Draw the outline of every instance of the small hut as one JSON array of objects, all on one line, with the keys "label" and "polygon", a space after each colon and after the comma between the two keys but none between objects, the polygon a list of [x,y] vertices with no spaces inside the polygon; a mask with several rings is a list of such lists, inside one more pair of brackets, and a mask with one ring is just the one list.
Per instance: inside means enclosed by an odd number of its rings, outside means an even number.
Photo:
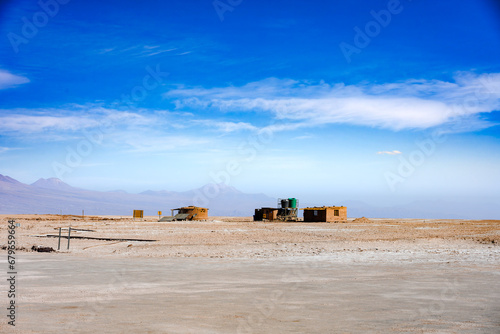
[{"label": "small hut", "polygon": [[[193,206],[188,206],[186,207],[182,207],[174,209],[171,209],[172,213],[172,217],[163,217],[159,220],[162,222],[169,221],[175,221],[198,220],[204,220],[208,219],[208,208],[197,207]],[[177,212],[174,216],[174,213],[176,210]]]},{"label": "small hut", "polygon": [[347,222],[347,216],[346,207],[342,206],[324,206],[322,207],[312,207],[304,208],[304,222]]},{"label": "small hut", "polygon": [[255,222],[256,221],[263,221],[265,220],[272,221],[277,219],[278,212],[277,208],[264,207],[260,209],[255,209],[255,213],[253,217]]}]

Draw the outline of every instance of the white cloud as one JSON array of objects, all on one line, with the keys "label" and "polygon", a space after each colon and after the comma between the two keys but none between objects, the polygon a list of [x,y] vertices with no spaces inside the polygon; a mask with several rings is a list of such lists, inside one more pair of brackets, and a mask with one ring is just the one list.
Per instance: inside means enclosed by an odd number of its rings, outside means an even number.
[{"label": "white cloud", "polygon": [[0,69],[0,89],[5,89],[14,87],[23,84],[30,82],[30,81],[27,77],[15,75],[5,70]]},{"label": "white cloud", "polygon": [[403,153],[397,150],[392,150],[394,151],[381,151],[377,152],[377,154],[386,155],[398,155]]},{"label": "white cloud", "polygon": [[77,130],[99,125],[96,121],[91,119],[72,116],[60,117],[46,116],[18,115],[0,116],[0,131],[5,132],[18,132],[29,133],[40,132],[51,129],[62,130]]},{"label": "white cloud", "polygon": [[86,129],[95,128],[106,128],[130,124],[135,125],[149,123],[148,119],[138,114],[113,110],[91,110],[87,113],[80,115],[73,113],[69,115],[61,115],[61,110],[46,109],[42,110],[30,110],[36,114],[25,114],[29,110],[23,109],[17,109],[15,110],[0,110],[0,114],[8,114],[4,116],[0,116],[0,132],[8,134],[18,134],[22,135],[31,134],[43,133],[47,134],[52,133],[57,133],[60,135],[64,133],[72,133]]},{"label": "white cloud", "polygon": [[212,128],[217,131],[220,131],[224,133],[228,133],[245,130],[255,131],[259,129],[247,122],[232,122],[224,121],[204,120],[193,120],[192,123],[199,124]]},{"label": "white cloud", "polygon": [[324,124],[348,124],[384,128],[393,130],[414,129],[423,129],[453,123],[459,118],[467,118],[471,129],[483,128],[492,125],[480,119],[480,114],[500,109],[500,73],[476,75],[472,73],[465,72],[457,74],[454,82],[449,82],[434,80],[408,80],[403,82],[372,85],[367,84],[351,85],[338,84],[330,85],[323,82],[314,84],[305,81],[283,80],[272,78],[247,84],[240,87],[227,87],[206,89],[198,87],[194,88],[179,87],[164,94],[168,98],[174,99],[177,108],[191,107],[196,108],[211,108],[222,111],[239,111],[270,112],[280,123],[280,130],[291,130],[303,127],[312,127]]},{"label": "white cloud", "polygon": [[155,121],[136,113],[96,107],[89,107],[78,105],[73,105],[66,108],[56,109],[9,109],[11,110],[0,109],[0,131],[4,133],[15,134],[15,133],[26,134],[57,132],[74,132],[86,129],[100,127],[111,127],[120,126],[125,124],[136,125],[142,125],[150,123]]},{"label": "white cloud", "polygon": [[[192,115],[187,113],[171,112],[164,110],[152,110],[138,109],[133,112],[105,108],[93,105],[70,105],[64,108],[0,110],[0,134],[25,141],[58,142],[80,140],[84,138],[91,138],[102,141],[103,145],[129,152],[163,152],[199,146],[210,142],[210,140],[197,133],[193,135],[186,134],[184,128],[178,129],[175,124],[184,122],[193,127],[199,122],[227,132],[236,131],[240,128],[251,127],[251,125],[244,123],[201,121],[192,120]],[[0,154],[8,149],[0,147]],[[185,121],[189,117],[189,121]]]}]

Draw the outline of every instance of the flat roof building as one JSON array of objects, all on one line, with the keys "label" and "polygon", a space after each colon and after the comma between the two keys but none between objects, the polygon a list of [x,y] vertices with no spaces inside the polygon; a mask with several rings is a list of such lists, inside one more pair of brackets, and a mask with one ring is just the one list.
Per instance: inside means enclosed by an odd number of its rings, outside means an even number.
[{"label": "flat roof building", "polygon": [[347,222],[347,212],[346,207],[342,206],[324,206],[322,207],[314,207],[304,208],[304,222]]}]

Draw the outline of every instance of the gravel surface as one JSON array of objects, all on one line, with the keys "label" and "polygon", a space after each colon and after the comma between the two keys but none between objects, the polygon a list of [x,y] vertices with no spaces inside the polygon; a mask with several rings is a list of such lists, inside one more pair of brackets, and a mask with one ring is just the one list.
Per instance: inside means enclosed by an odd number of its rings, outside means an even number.
[{"label": "gravel surface", "polygon": [[[7,241],[7,221],[12,218],[21,225],[16,229],[17,252],[17,327],[8,326],[5,318],[0,324],[0,332],[19,333],[373,333],[500,333],[500,221],[392,219],[365,219],[336,224],[320,223],[256,223],[247,218],[213,217],[210,221],[161,223],[151,216],[138,222],[126,217],[91,217],[36,215],[5,216],[1,218],[0,235]],[[33,246],[57,248],[58,240],[46,235],[57,235],[59,227],[66,229],[70,226],[76,229],[71,235],[83,238],[71,240],[69,251],[66,238],[62,240],[60,252],[44,253],[30,251]],[[0,280],[7,280],[7,255],[5,249]],[[0,292],[4,305],[8,303],[5,284]],[[127,239],[144,239],[156,241],[127,241]]]},{"label": "gravel surface", "polygon": [[[410,257],[418,257],[418,253],[435,254],[436,260],[443,252],[456,259],[470,256],[480,256],[483,251],[485,259],[498,260],[498,245],[500,241],[500,221],[434,220],[400,219],[370,219],[371,223],[350,221],[346,223],[271,223],[253,222],[248,218],[215,217],[208,221],[159,223],[156,218],[150,217],[140,221],[134,221],[127,217],[88,217],[82,218],[77,216],[23,215],[12,217],[2,215],[0,232],[6,235],[7,219],[13,218],[21,225],[17,230],[17,246],[31,249],[33,245],[57,249],[58,239],[46,235],[57,235],[59,226],[63,228],[62,235],[66,238],[70,225],[73,229],[88,230],[92,231],[72,231],[72,236],[82,238],[121,239],[115,240],[71,239],[69,252],[67,248],[67,239],[62,239],[60,252],[67,252],[84,256],[145,257],[170,257],[267,258],[293,256],[338,256],[339,252],[348,254],[366,252],[374,257],[388,252],[396,254],[398,258],[406,254]],[[156,240],[152,242],[136,241],[125,241],[129,239]]]}]

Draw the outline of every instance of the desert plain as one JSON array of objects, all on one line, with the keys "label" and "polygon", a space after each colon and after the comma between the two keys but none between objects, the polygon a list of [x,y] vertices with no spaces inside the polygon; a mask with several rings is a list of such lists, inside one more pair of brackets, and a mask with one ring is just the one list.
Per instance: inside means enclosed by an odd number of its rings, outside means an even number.
[{"label": "desert plain", "polygon": [[[16,326],[7,324],[8,284],[1,284],[4,314],[0,326],[1,333],[189,333],[500,333],[500,220],[349,219],[347,223],[303,223],[253,222],[250,217],[210,217],[208,221],[158,222],[158,216],[137,220],[123,216],[1,215],[0,242],[3,246],[0,275],[4,283],[8,278],[7,250],[8,220],[16,221]],[[51,247],[56,252],[44,253],[32,251],[32,246]],[[72,228],[68,250],[68,227]],[[62,235],[58,251],[59,227]]]}]

